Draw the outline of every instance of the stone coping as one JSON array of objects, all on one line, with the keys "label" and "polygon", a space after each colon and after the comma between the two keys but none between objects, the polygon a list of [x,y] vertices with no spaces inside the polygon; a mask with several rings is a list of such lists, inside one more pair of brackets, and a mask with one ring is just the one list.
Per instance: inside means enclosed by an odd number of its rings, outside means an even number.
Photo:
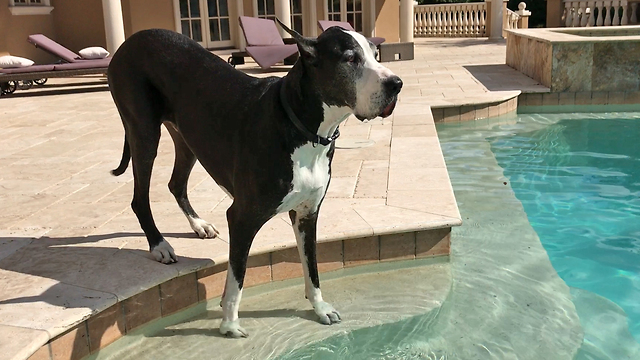
[{"label": "stone coping", "polygon": [[[57,359],[81,359],[103,348],[128,333],[148,323],[192,307],[201,302],[220,297],[223,292],[227,269],[227,263],[221,263],[184,275],[178,276],[114,304],[105,309],[98,311],[45,344],[34,348],[37,342],[33,341],[32,346],[23,349],[27,356],[34,351],[28,360]],[[318,268],[321,273],[357,266],[373,264],[378,262],[448,256],[449,252],[451,228],[430,230],[322,243],[318,245]],[[280,250],[249,257],[245,284],[247,288],[275,281],[279,281],[302,277],[302,268],[296,247]],[[447,294],[440,294],[444,299]]]},{"label": "stone coping", "polygon": [[[547,43],[587,42],[610,42],[633,41],[640,41],[640,32],[637,26],[616,26],[614,27],[600,27],[596,28],[592,27],[584,28],[543,28],[521,29],[508,29],[506,33],[514,33],[524,37],[538,40]],[[596,34],[602,34],[602,36],[596,36]]]}]

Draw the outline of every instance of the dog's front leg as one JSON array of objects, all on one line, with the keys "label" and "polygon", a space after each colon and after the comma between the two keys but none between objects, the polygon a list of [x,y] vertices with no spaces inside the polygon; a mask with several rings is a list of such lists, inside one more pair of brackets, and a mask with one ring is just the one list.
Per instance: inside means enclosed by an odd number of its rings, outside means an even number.
[{"label": "dog's front leg", "polygon": [[305,278],[305,293],[307,298],[313,307],[315,312],[320,317],[320,322],[327,325],[340,322],[341,320],[339,312],[333,308],[333,306],[323,300],[319,283],[319,277],[317,268],[316,249],[317,224],[318,210],[311,212],[302,211],[298,212],[291,210],[290,216],[295,234],[304,274]]},{"label": "dog's front leg", "polygon": [[251,213],[242,211],[239,206],[234,203],[227,211],[230,238],[228,272],[224,291],[221,303],[223,310],[223,316],[219,331],[221,334],[235,338],[248,336],[248,332],[239,325],[238,312],[239,307],[242,296],[243,284],[246,271],[246,266],[250,247],[255,236],[267,219],[261,219],[261,217]]}]

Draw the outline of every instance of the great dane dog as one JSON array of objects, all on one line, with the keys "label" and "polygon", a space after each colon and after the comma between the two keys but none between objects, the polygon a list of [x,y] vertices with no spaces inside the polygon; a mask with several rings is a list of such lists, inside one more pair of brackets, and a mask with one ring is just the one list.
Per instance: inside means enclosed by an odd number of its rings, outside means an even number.
[{"label": "great dane dog", "polygon": [[214,180],[234,201],[226,212],[229,229],[229,258],[227,278],[222,301],[223,317],[219,332],[232,337],[246,337],[249,333],[239,325],[238,313],[249,250],[255,235],[266,222],[278,213],[289,212],[304,270],[306,295],[322,324],[340,323],[340,313],[322,299],[316,261],[316,233],[318,213],[330,181],[332,159],[339,125],[352,114],[361,120],[390,116],[402,86],[402,80],[375,60],[375,47],[360,34],[333,27],[316,38],[307,38],[279,23],[297,42],[300,58],[285,77],[255,78],[237,70],[190,39],[171,31],[154,29],[138,32],[125,41],[113,57],[108,70],[109,87],[125,128],[125,142],[121,163],[111,174],[123,174],[131,160],[133,165],[134,193],[131,205],[148,240],[151,252],[158,261],[168,264],[177,260],[174,250],[158,230],[152,216],[149,200],[150,177],[161,134],[161,124],[165,125],[175,144],[175,161],[169,188],[194,231],[202,238],[213,238],[219,233],[214,226],[198,216],[187,198],[187,180],[197,159]]}]

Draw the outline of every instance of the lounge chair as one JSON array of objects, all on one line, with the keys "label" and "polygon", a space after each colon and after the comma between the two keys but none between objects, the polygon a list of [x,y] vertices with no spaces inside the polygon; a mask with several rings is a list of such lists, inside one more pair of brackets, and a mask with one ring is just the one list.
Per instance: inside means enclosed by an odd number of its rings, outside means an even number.
[{"label": "lounge chair", "polygon": [[97,59],[88,60],[86,59],[82,59],[80,55],[77,54],[44,35],[42,34],[29,35],[27,41],[39,48],[69,63],[94,63],[98,62],[107,66],[111,58]]},{"label": "lounge chair", "polygon": [[278,62],[290,57],[298,52],[297,44],[285,44],[278,31],[275,22],[272,20],[241,16],[240,18],[240,26],[242,27],[247,44],[246,51],[263,69],[267,69],[274,65]]},{"label": "lounge chair", "polygon": [[[342,28],[348,31],[355,31],[351,24],[347,22],[334,21],[324,20],[319,20],[318,23],[319,28],[324,32],[330,27],[337,26]],[[385,42],[387,39],[380,37],[368,37],[367,39],[373,43],[376,47]]]},{"label": "lounge chair", "polygon": [[31,87],[32,82],[43,85],[47,78],[68,77],[80,75],[99,74],[106,74],[111,58],[88,60],[83,59],[77,54],[45,36],[41,34],[35,34],[28,37],[29,42],[66,62],[62,63],[46,65],[36,65],[20,68],[0,69],[0,95],[9,94],[13,93],[18,87],[18,82],[21,81],[27,88]]}]

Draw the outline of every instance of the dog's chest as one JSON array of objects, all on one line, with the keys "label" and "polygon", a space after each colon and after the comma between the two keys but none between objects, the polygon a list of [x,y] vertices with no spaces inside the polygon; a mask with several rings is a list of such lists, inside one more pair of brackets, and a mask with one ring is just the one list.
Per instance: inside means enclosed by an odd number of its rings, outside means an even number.
[{"label": "dog's chest", "polygon": [[282,202],[276,211],[279,213],[291,210],[303,211],[306,210],[315,211],[326,192],[330,177],[329,169],[330,163],[327,154],[329,150],[329,146],[318,146],[314,147],[310,144],[306,144],[294,150],[291,157],[292,163],[292,171],[293,175],[290,192],[283,198]]}]

